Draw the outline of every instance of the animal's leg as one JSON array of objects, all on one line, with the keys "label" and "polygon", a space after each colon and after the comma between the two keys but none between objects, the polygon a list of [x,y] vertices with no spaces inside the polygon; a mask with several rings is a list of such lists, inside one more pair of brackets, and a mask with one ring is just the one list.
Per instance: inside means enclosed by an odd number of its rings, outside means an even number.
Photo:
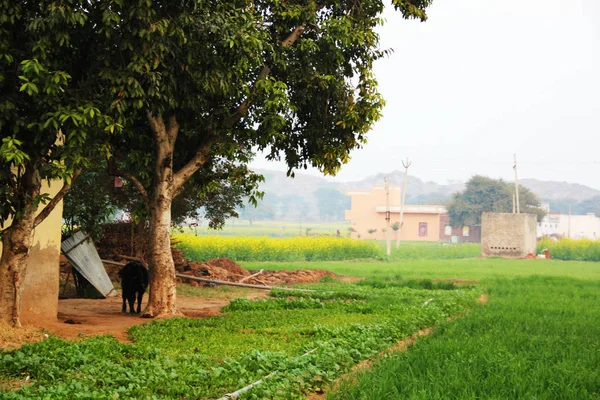
[{"label": "animal's leg", "polygon": [[122,312],[125,313],[127,312],[126,305],[126,297],[124,293],[122,295],[123,303],[122,308]]},{"label": "animal's leg", "polygon": [[134,312],[135,297],[135,293],[131,293],[128,297],[129,309],[130,314],[133,314]]},{"label": "animal's leg", "polygon": [[141,306],[142,300],[144,293],[144,291],[139,291],[137,295],[137,309],[136,313],[139,314],[141,311]]}]

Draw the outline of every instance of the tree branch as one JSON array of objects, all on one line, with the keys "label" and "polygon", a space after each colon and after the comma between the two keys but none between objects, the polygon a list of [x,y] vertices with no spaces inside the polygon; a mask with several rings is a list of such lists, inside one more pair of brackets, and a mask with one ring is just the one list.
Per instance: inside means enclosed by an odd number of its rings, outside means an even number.
[{"label": "tree branch", "polygon": [[63,199],[66,194],[70,189],[74,180],[79,176],[83,169],[79,169],[73,173],[70,183],[65,183],[59,191],[45,206],[39,214],[35,217],[34,222],[34,229],[47,218],[54,209],[59,202],[63,200]]},{"label": "tree branch", "polygon": [[[214,138],[209,134],[200,146],[192,159],[173,176],[173,193],[178,194],[183,186],[200,167],[205,164]],[[230,128],[242,118],[247,113],[251,100],[251,96],[248,96],[237,108],[230,117],[225,120],[224,125]],[[296,27],[283,41],[281,45],[286,48],[292,46],[300,37],[306,28],[306,23]],[[266,79],[271,71],[270,67],[265,64],[261,70],[254,84],[254,88],[253,92],[256,92],[256,87],[257,83]],[[152,117],[149,113],[148,117],[152,125]],[[173,116],[173,120],[176,126],[177,123]],[[168,124],[171,126],[171,119]]]},{"label": "tree branch", "polygon": [[210,151],[210,148],[213,142],[213,138],[211,134],[208,134],[192,159],[178,171],[173,176],[173,193],[174,195],[178,194],[183,186],[199,168],[203,166],[208,159],[208,155]]},{"label": "tree branch", "polygon": [[[241,119],[247,112],[252,98],[249,95],[238,107],[225,122],[226,127],[231,127]],[[306,28],[306,23],[295,28],[282,43],[282,47],[287,48],[291,47],[300,37]],[[261,70],[254,84],[254,92],[256,92],[256,87],[257,83],[266,79],[271,70],[266,64]]]},{"label": "tree branch", "polygon": [[109,160],[107,164],[108,166],[108,171],[109,175],[119,177],[123,177],[132,183],[136,188],[142,197],[146,210],[149,210],[150,203],[150,199],[148,193],[139,179],[138,179],[131,173],[127,171],[116,168],[113,161]]}]

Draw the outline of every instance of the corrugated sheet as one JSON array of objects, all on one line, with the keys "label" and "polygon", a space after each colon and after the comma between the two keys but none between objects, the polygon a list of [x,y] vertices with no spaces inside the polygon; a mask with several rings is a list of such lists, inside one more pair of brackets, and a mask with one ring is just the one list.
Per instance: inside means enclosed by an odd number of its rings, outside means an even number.
[{"label": "corrugated sheet", "polygon": [[113,285],[109,277],[99,256],[91,238],[81,230],[74,234],[62,242],[61,249],[73,267],[83,276],[105,297],[116,295]]}]

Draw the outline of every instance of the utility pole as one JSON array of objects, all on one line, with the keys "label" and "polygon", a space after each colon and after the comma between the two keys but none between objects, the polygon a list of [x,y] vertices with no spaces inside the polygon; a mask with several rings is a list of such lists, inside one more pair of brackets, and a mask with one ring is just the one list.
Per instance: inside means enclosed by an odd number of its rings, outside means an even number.
[{"label": "utility pole", "polygon": [[386,206],[386,218],[385,216],[386,222],[386,246],[387,256],[391,256],[390,230],[390,211],[389,188],[389,181],[387,175],[385,178]]},{"label": "utility pole", "polygon": [[568,226],[568,238],[571,238],[571,204],[569,204],[569,209]]},{"label": "utility pole", "polygon": [[516,213],[520,213],[519,196],[518,178],[517,175],[517,163],[516,154],[514,154],[514,164],[513,168],[515,173],[515,187],[516,207]]},{"label": "utility pole", "polygon": [[516,194],[513,194],[512,199],[512,212],[513,214],[516,213]]},{"label": "utility pole", "polygon": [[400,247],[401,235],[403,224],[403,215],[405,203],[405,199],[407,186],[408,176],[408,169],[412,164],[407,157],[406,163],[404,160],[402,163],[405,169],[404,182],[403,189],[401,195],[400,213],[400,217],[399,222],[400,226],[398,230],[396,246],[397,250]]}]

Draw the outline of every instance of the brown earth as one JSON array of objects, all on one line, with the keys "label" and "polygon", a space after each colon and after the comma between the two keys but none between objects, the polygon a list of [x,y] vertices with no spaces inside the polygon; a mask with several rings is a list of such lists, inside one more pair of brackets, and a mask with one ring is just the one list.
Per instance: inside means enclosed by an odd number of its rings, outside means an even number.
[{"label": "brown earth", "polygon": [[[345,278],[328,271],[322,270],[296,270],[290,271],[286,270],[274,271],[269,270],[253,271],[248,271],[233,261],[227,258],[210,259],[205,262],[191,262],[181,265],[176,265],[176,267],[181,274],[217,280],[232,282],[239,282],[269,286],[290,285],[312,283],[318,282],[326,276],[342,280]],[[189,283],[193,286],[202,286],[204,283],[193,282]],[[178,278],[181,283],[187,280]]]},{"label": "brown earth", "polygon": [[[121,313],[122,299],[120,295],[102,299],[65,299],[59,300],[58,310],[59,308],[58,318],[41,319],[21,329],[0,329],[0,349],[14,349],[25,343],[42,340],[46,337],[44,332],[66,339],[72,339],[100,335],[114,335],[116,339],[122,342],[129,342],[129,337],[126,330],[132,326],[146,323],[150,320],[141,318],[137,315],[130,315]],[[268,292],[260,290],[243,291],[244,296],[235,296],[235,288],[227,294],[211,298],[179,296],[177,300],[179,309],[185,317],[194,318],[204,318],[219,315],[221,308],[228,304],[231,297],[245,297],[251,299],[261,298],[266,296]],[[143,306],[147,303],[148,296],[144,297]]]}]

